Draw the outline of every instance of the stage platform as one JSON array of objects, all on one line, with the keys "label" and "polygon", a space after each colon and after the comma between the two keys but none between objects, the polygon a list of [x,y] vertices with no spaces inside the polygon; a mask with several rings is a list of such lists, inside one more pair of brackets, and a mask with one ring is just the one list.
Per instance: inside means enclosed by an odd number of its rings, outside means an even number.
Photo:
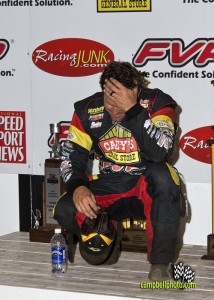
[{"label": "stage platform", "polygon": [[111,300],[122,299],[132,299],[136,298],[145,300],[152,299],[163,300],[161,299],[174,300],[186,299],[190,300],[203,299],[209,300],[214,299],[214,260],[202,260],[201,258],[207,251],[206,247],[200,246],[184,245],[181,250],[178,260],[191,267],[196,273],[195,282],[197,288],[187,289],[144,289],[140,288],[140,284],[144,282],[149,282],[148,278],[148,274],[150,266],[148,262],[146,253],[122,252],[121,256],[117,264],[110,266],[92,266],[87,264],[81,257],[77,248],[74,263],[68,265],[67,273],[61,277],[56,277],[50,273],[50,244],[44,243],[29,242],[29,234],[25,232],[16,232],[0,237],[0,259],[1,263],[0,282],[0,300],[23,300],[27,299],[36,300],[65,300],[70,299],[92,300],[107,299]]}]

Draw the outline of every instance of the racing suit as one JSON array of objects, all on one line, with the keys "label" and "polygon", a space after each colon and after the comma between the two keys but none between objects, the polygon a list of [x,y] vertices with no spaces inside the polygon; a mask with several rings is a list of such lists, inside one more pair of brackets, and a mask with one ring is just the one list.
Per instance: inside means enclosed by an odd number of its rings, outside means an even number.
[{"label": "racing suit", "polygon": [[[151,263],[167,263],[173,261],[180,218],[180,186],[178,174],[167,162],[173,150],[174,134],[174,115],[177,104],[170,96],[158,89],[142,88],[137,99],[137,104],[127,111],[124,119],[120,122],[113,121],[104,106],[104,92],[99,92],[74,104],[75,111],[71,123],[68,136],[63,148],[61,170],[66,192],[57,202],[54,212],[54,217],[65,229],[70,230],[79,235],[81,225],[85,218],[83,214],[77,212],[72,200],[72,194],[79,185],[87,186],[95,196],[97,203],[108,211],[112,219],[121,220],[125,218],[146,219],[146,227],[148,259]],[[90,176],[85,175],[90,151],[92,147],[99,162],[99,174]]]}]

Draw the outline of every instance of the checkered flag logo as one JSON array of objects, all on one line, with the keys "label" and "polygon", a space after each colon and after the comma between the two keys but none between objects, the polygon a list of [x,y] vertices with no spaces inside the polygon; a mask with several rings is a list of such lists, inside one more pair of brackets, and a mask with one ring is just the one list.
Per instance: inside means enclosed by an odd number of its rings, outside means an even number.
[{"label": "checkered flag logo", "polygon": [[193,282],[194,280],[195,272],[191,270],[190,266],[185,266],[184,271],[184,275],[183,277],[185,281],[189,283],[189,282]]},{"label": "checkered flag logo", "polygon": [[183,278],[184,271],[184,267],[183,263],[178,263],[180,264],[174,265],[174,279],[177,280],[180,278]]},{"label": "checkered flag logo", "polygon": [[194,281],[195,273],[195,272],[191,270],[190,266],[184,265],[181,261],[179,264],[175,265],[174,266],[174,279],[176,280],[181,279],[181,281],[185,281],[189,283]]}]

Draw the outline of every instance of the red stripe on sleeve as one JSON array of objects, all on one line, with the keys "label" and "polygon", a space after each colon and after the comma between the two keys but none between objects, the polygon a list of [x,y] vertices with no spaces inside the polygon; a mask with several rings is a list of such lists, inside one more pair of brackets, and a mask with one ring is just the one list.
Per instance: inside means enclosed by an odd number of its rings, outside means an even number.
[{"label": "red stripe on sleeve", "polygon": [[175,110],[171,107],[165,107],[161,109],[151,115],[151,119],[152,118],[159,115],[165,115],[171,118],[174,123],[175,115]]},{"label": "red stripe on sleeve", "polygon": [[83,127],[81,122],[77,114],[75,113],[77,112],[74,112],[71,123],[72,126],[74,126],[81,131],[85,133],[86,133],[86,132]]}]

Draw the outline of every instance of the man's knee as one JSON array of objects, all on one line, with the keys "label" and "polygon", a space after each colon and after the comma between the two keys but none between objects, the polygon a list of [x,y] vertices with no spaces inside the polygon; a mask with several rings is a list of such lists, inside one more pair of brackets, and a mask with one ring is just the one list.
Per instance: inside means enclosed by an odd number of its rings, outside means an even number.
[{"label": "man's knee", "polygon": [[153,183],[153,184],[166,187],[168,185],[173,185],[179,186],[180,184],[179,176],[176,170],[171,166],[167,163],[163,162],[165,163],[160,162],[162,163],[151,163],[148,167],[146,171],[146,178],[148,178],[148,181]]},{"label": "man's knee", "polygon": [[71,198],[71,196],[66,193],[62,195],[57,202],[54,209],[53,214],[54,219],[66,230],[72,230],[72,228],[77,228],[77,222],[75,218],[76,214],[76,209]]},{"label": "man's knee", "polygon": [[64,215],[67,210],[69,205],[69,201],[67,193],[64,193],[57,201],[57,202],[53,210],[53,216],[55,219],[59,217],[64,216]]}]

